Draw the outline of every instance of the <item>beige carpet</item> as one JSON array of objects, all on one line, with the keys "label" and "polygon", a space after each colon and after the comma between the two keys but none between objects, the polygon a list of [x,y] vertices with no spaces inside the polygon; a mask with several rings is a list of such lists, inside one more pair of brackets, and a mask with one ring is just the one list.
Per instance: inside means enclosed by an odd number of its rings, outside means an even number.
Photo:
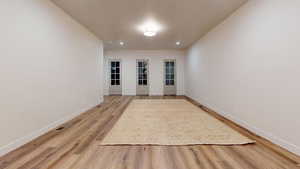
[{"label": "beige carpet", "polygon": [[188,101],[179,99],[167,100],[152,100],[133,100],[127,108],[119,120],[100,144],[103,145],[188,145],[205,144],[228,145],[244,144],[253,143],[254,141],[240,134],[223,123],[208,114]]}]

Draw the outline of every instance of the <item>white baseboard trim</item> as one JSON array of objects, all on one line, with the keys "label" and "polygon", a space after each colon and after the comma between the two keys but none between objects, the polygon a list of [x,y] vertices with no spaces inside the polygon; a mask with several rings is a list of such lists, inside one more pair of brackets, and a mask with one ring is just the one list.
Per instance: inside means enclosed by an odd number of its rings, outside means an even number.
[{"label": "white baseboard trim", "polygon": [[[151,93],[150,93],[149,96],[164,96],[164,95],[160,93],[158,94],[153,93],[155,94]],[[138,96],[135,94],[122,94],[122,96]],[[177,96],[184,96],[184,94],[177,94]],[[111,96],[109,95],[103,95],[106,96]]]},{"label": "white baseboard trim", "polygon": [[89,106],[89,108],[70,115],[61,119],[58,120],[50,124],[43,128],[33,132],[32,133],[18,139],[4,146],[0,147],[0,157],[22,146],[37,138],[59,126],[68,121],[71,120],[79,115],[96,106],[97,105],[92,105],[94,106]]},{"label": "white baseboard trim", "polygon": [[205,101],[193,98],[194,97],[187,96],[189,97],[203,105],[209,108],[228,119],[241,126],[258,135],[272,142],[273,143],[278,145],[295,154],[300,155],[300,147],[297,146],[281,138],[277,137],[270,133],[251,125],[243,120],[233,116],[230,113],[223,111],[215,106],[210,104],[207,104]]}]

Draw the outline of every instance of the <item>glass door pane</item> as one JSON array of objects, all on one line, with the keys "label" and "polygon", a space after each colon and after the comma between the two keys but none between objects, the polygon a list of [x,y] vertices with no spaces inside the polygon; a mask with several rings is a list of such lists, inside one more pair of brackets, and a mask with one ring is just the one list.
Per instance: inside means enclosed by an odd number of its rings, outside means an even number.
[{"label": "glass door pane", "polygon": [[122,74],[121,65],[121,60],[110,60],[109,63],[109,69],[110,73],[109,77],[110,79],[109,85],[110,83],[109,90],[109,94],[112,95],[122,95],[122,90],[121,79],[122,77],[121,72]]},{"label": "glass door pane", "polygon": [[138,85],[147,85],[148,81],[147,76],[148,71],[147,68],[147,62],[145,61],[138,61],[137,67],[138,71]]},{"label": "glass door pane", "polygon": [[165,85],[169,86],[170,85],[175,85],[175,65],[174,61],[166,61],[165,64]]},{"label": "glass door pane", "polygon": [[165,60],[164,63],[164,95],[176,95],[177,91],[176,93],[176,60]]},{"label": "glass door pane", "polygon": [[137,60],[136,65],[137,73],[137,77],[136,94],[139,95],[149,95],[149,85],[148,80],[149,76],[148,71],[148,60]]},{"label": "glass door pane", "polygon": [[112,61],[111,64],[111,85],[120,85],[120,62],[118,61]]}]

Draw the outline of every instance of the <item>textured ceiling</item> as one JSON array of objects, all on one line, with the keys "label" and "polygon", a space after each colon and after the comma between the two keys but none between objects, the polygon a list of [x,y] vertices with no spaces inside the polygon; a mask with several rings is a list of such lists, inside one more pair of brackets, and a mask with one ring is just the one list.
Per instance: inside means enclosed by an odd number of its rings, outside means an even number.
[{"label": "textured ceiling", "polygon": [[[184,49],[188,47],[200,38],[212,28],[225,19],[229,15],[248,0],[51,0],[57,5],[86,27],[104,41],[105,45],[105,49],[137,49],[141,50],[154,49]],[[150,18],[154,19],[164,27],[156,36],[151,38],[143,36],[143,33],[136,29],[138,26]],[[176,46],[175,41],[181,41],[181,46]],[[118,42],[124,41],[126,45],[122,46]]]}]

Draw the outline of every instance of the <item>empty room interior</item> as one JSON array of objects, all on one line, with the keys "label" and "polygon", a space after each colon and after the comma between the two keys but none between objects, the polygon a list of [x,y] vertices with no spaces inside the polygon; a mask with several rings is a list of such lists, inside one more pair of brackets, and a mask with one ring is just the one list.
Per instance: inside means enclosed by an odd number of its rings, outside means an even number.
[{"label": "empty room interior", "polygon": [[296,0],[2,0],[0,10],[0,169],[300,169],[300,1]]}]

